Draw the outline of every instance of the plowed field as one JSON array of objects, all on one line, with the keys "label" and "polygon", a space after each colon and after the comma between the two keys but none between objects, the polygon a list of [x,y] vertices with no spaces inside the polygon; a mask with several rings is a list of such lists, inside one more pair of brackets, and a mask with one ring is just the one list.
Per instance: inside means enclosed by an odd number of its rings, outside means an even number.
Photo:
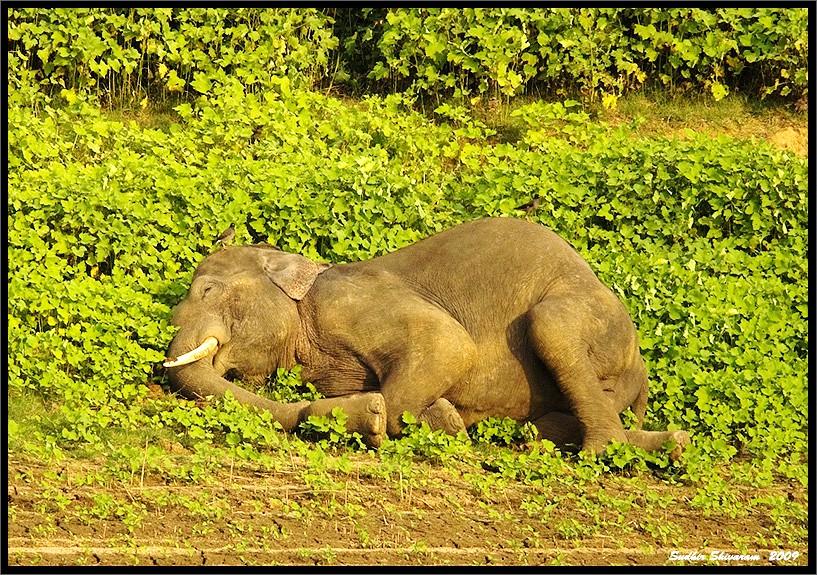
[{"label": "plowed field", "polygon": [[[680,564],[669,557],[674,554],[700,554],[687,564],[709,562],[710,553],[719,551],[734,555],[760,555],[758,560],[723,559],[720,564],[768,564],[771,550],[796,552],[800,555],[785,563],[804,565],[807,561],[806,541],[798,548],[768,545],[779,538],[779,521],[762,512],[731,517],[692,507],[695,487],[670,484],[646,477],[609,476],[586,484],[582,494],[575,485],[539,487],[510,482],[487,491],[476,488],[472,477],[450,468],[419,463],[422,480],[396,482],[348,472],[324,490],[305,484],[302,462],[292,461],[291,468],[272,473],[238,465],[195,485],[175,482],[156,475],[136,473],[124,480],[111,480],[100,462],[74,460],[51,467],[14,457],[9,461],[8,510],[8,552],[11,565],[315,565],[347,564],[562,565]],[[807,506],[805,487],[779,484],[769,489],[748,488],[738,491],[745,500],[775,494]],[[671,505],[644,506],[644,489],[655,492]],[[587,510],[576,501],[598,501],[598,506]],[[547,504],[538,511],[531,501],[543,501]],[[619,506],[626,500],[634,501],[628,510]]]}]

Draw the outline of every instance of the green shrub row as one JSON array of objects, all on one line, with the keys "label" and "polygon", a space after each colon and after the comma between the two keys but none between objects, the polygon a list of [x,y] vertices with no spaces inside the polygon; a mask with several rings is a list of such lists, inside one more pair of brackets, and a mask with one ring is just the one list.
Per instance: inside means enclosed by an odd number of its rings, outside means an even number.
[{"label": "green shrub row", "polygon": [[[236,224],[236,242],[269,241],[283,249],[334,262],[352,261],[388,252],[466,220],[487,216],[527,217],[551,227],[572,243],[627,305],[637,325],[652,383],[647,426],[690,428],[700,449],[732,453],[739,448],[759,458],[796,459],[807,454],[807,250],[807,161],[767,145],[687,134],[684,139],[634,139],[627,129],[593,125],[573,102],[519,108],[519,140],[494,144],[490,131],[459,108],[440,106],[436,123],[414,112],[406,96],[370,97],[354,105],[302,89],[246,93],[238,80],[226,80],[211,96],[177,106],[179,120],[159,130],[109,118],[95,105],[73,95],[68,106],[47,100],[40,112],[14,107],[9,110],[8,299],[8,363],[10,394],[32,392],[55,401],[67,422],[59,435],[66,441],[92,441],[107,425],[150,425],[145,413],[147,382],[161,382],[160,362],[172,335],[169,310],[185,293],[196,265],[213,249],[213,238],[230,223]],[[538,196],[539,207],[527,214],[515,208]]]},{"label": "green shrub row", "polygon": [[315,9],[136,8],[14,8],[9,13],[9,47],[10,93],[31,99],[37,91],[58,88],[102,94],[111,103],[121,104],[141,100],[147,96],[157,99],[176,99],[183,94],[192,95],[209,91],[212,84],[230,75],[249,87],[268,86],[283,79],[313,83],[327,72],[330,52],[337,44],[329,17]]},{"label": "green shrub row", "polygon": [[530,8],[314,9],[64,8],[60,9],[16,8],[9,11],[9,82],[11,95],[31,99],[42,89],[62,88],[97,93],[116,103],[152,99],[173,100],[210,92],[212,85],[232,76],[250,88],[276,86],[282,78],[311,84],[336,82],[359,88],[396,91],[408,88],[435,96],[511,95],[542,90],[552,93],[580,92],[591,101],[601,94],[617,95],[643,86],[705,88],[718,100],[734,87],[762,95],[799,96],[807,95],[808,71],[807,10],[786,8]]},{"label": "green shrub row", "polygon": [[381,58],[369,75],[378,79],[390,77],[399,84],[409,83],[423,92],[465,95],[491,92],[512,95],[538,87],[551,91],[579,90],[591,99],[599,93],[619,94],[642,86],[708,88],[718,100],[726,94],[727,86],[746,88],[761,95],[801,95],[807,92],[808,72],[808,36],[806,9],[701,8],[520,8],[482,9],[431,8],[389,11],[379,25],[382,30],[375,43]]}]

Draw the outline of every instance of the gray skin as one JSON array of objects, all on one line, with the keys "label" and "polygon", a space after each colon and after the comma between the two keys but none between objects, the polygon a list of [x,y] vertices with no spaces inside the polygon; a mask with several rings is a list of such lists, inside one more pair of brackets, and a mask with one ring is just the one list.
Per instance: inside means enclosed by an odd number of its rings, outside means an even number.
[{"label": "gray skin", "polygon": [[[490,415],[534,422],[541,436],[562,447],[579,446],[590,452],[601,452],[611,440],[627,442],[656,451],[669,440],[675,441],[674,458],[690,442],[686,432],[641,431],[640,424],[646,410],[648,382],[636,331],[625,307],[569,244],[543,226],[519,220],[495,217],[462,224],[392,253],[367,261],[330,266],[265,245],[226,247],[207,257],[197,269],[188,295],[175,309],[172,322],[181,328],[169,347],[172,358],[196,348],[208,335],[219,339],[217,352],[187,365],[167,368],[174,389],[189,397],[221,396],[229,389],[239,401],[269,410],[287,431],[310,415],[326,414],[339,405],[348,415],[347,429],[361,433],[369,444],[377,447],[386,436],[398,436],[403,426],[400,416],[408,410],[433,428],[455,433]],[[302,377],[327,397],[313,402],[283,403],[271,401],[234,384],[230,378],[259,383],[277,368],[290,368],[302,364]],[[638,430],[625,430],[618,414],[631,407],[639,422]]]}]

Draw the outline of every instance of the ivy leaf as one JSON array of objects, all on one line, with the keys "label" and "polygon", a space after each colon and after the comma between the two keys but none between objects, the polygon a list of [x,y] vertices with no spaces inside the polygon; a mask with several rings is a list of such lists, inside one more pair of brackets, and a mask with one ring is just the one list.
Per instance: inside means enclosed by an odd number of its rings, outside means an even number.
[{"label": "ivy leaf", "polygon": [[194,76],[194,80],[190,83],[191,87],[200,93],[205,94],[210,92],[212,86],[211,82],[209,78],[205,73],[201,72],[197,72]]},{"label": "ivy leaf", "polygon": [[711,92],[715,101],[719,101],[728,95],[728,88],[724,85],[718,82],[713,82],[710,87]]}]

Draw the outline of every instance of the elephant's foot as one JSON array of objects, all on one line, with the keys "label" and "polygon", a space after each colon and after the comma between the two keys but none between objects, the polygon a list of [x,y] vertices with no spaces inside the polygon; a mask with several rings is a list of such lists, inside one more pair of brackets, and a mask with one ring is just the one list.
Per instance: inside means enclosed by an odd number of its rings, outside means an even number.
[{"label": "elephant's foot", "polygon": [[420,414],[419,420],[427,422],[432,430],[442,429],[449,434],[456,435],[458,432],[467,430],[461,416],[453,405],[447,399],[439,398]]},{"label": "elephant's foot", "polygon": [[590,453],[597,454],[604,452],[608,444],[613,441],[616,441],[624,443],[628,442],[628,438],[623,429],[612,428],[612,429],[601,428],[599,429],[594,429],[585,433],[582,445],[582,450]]},{"label": "elephant's foot", "polygon": [[[597,454],[602,453],[611,441],[626,442],[649,451],[658,451],[669,441],[675,442],[669,457],[674,461],[678,460],[685,449],[690,443],[690,435],[685,431],[651,431],[598,428],[583,434],[581,425],[576,417],[570,414],[555,412],[551,412],[534,421],[541,438],[551,440],[561,448],[574,444],[582,443],[582,451]],[[583,442],[578,440],[584,434]]]},{"label": "elephant's foot", "polygon": [[386,402],[380,393],[357,393],[353,395],[346,395],[315,400],[304,408],[300,415],[300,420],[303,421],[311,415],[329,415],[337,407],[341,408],[346,415],[346,430],[350,433],[356,432],[363,436],[364,443],[372,447],[379,447],[386,437]]},{"label": "elephant's foot", "polygon": [[386,417],[387,413],[385,401],[383,397],[380,393],[372,393],[368,395],[363,424],[364,430],[360,432],[366,445],[372,448],[377,449],[387,437],[386,432]]},{"label": "elephant's foot", "polygon": [[673,442],[674,446],[670,454],[671,460],[675,461],[679,459],[685,449],[691,442],[688,432],[680,430],[676,431],[656,431],[628,430],[626,433],[629,442],[648,451],[659,451],[668,442]]},{"label": "elephant's foot", "polygon": [[675,446],[670,453],[670,458],[672,461],[676,461],[680,458],[686,447],[690,445],[691,439],[687,431],[675,431],[670,433],[670,439],[675,442]]}]

